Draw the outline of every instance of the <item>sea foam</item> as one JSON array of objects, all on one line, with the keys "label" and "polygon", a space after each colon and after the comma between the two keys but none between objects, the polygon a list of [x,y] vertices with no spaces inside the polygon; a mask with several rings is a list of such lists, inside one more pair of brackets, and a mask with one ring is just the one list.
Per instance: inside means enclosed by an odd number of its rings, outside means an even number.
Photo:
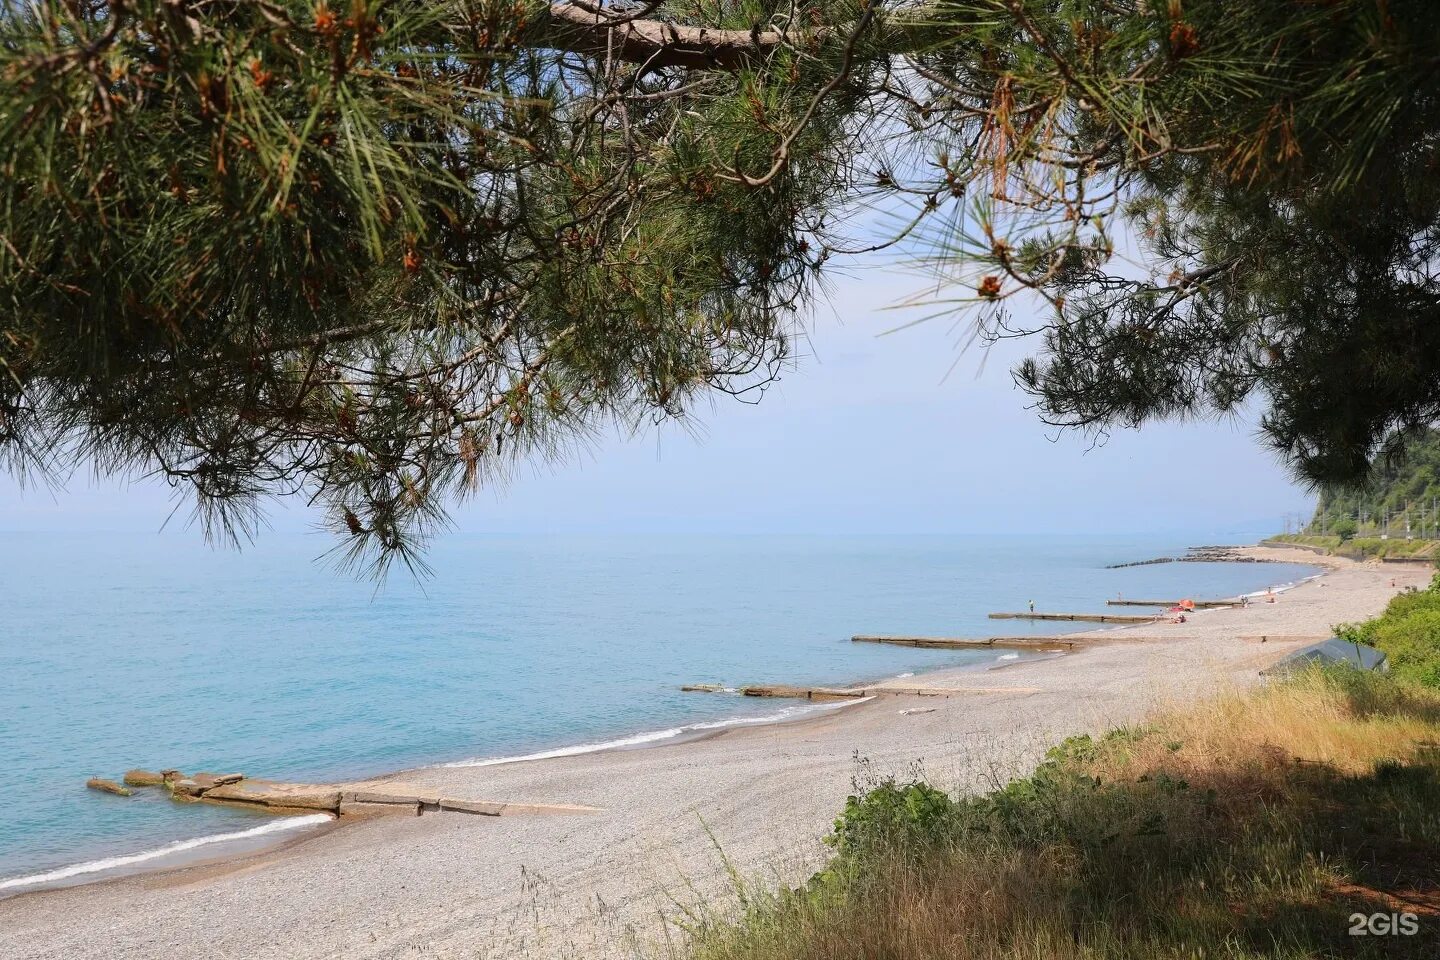
[{"label": "sea foam", "polygon": [[112,870],[166,857],[211,844],[246,839],[320,824],[332,820],[326,813],[284,818],[246,830],[200,837],[171,843],[155,849],[133,854],[109,857],[75,864],[43,873],[0,880],[0,891],[53,883],[78,876]]},{"label": "sea foam", "polygon": [[435,765],[441,768],[463,768],[491,766],[580,755],[610,750],[638,747],[691,734],[733,727],[775,723],[794,718],[801,715],[841,709],[870,701],[874,697],[863,697],[836,703],[784,708],[774,713],[750,717],[739,717],[662,729],[609,740],[581,744],[521,755],[461,760]]}]

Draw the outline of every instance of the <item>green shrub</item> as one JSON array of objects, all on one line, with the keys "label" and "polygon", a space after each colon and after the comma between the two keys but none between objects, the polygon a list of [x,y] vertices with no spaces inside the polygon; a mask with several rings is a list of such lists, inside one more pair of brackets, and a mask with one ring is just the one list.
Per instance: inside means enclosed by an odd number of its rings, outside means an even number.
[{"label": "green shrub", "polygon": [[1384,618],[1372,631],[1373,644],[1384,652],[1389,660],[1391,671],[1398,677],[1415,680],[1430,686],[1440,687],[1440,603],[1415,609],[1401,616]]},{"label": "green shrub", "polygon": [[1440,591],[1433,589],[1399,594],[1391,600],[1381,618],[1381,622],[1402,619],[1419,612],[1440,610]]},{"label": "green shrub", "polygon": [[[1156,812],[1169,799],[1173,810],[1187,809],[1186,821],[1214,799],[1206,791],[1191,791],[1187,781],[1161,773],[1130,783],[1106,783],[1091,770],[1099,759],[1125,757],[1130,747],[1155,735],[1144,727],[1114,729],[1098,740],[1086,735],[1071,737],[1050,750],[1030,776],[1016,779],[988,794],[957,799],[922,782],[884,782],[849,799],[826,842],[837,851],[837,858],[818,879],[827,884],[841,874],[852,876],[869,868],[877,858],[921,860],[940,852],[987,847],[1039,850],[1060,846],[1080,850],[1139,844],[1151,849],[1174,829],[1190,835],[1194,824],[1183,825]],[[1167,747],[1173,752],[1181,747],[1177,742]]]},{"label": "green shrub", "polygon": [[1399,594],[1391,600],[1380,617],[1360,623],[1342,625],[1336,628],[1336,634],[1344,639],[1373,646],[1385,653],[1392,671],[1396,676],[1414,680],[1429,686],[1440,687],[1440,573],[1436,573],[1428,589]]},{"label": "green shrub", "polygon": [[922,782],[901,784],[888,780],[861,794],[848,797],[843,811],[825,842],[843,857],[858,859],[880,850],[906,853],[919,852],[936,847],[954,826],[957,804],[949,795]]}]

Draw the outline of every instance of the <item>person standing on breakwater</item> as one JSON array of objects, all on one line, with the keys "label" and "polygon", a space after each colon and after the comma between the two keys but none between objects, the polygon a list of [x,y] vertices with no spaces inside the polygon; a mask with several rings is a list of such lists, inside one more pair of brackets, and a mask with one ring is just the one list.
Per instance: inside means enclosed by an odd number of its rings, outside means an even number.
[{"label": "person standing on breakwater", "polygon": [[1033,614],[1035,610],[1035,603],[1033,599],[1028,602],[1029,608],[1029,612]]}]

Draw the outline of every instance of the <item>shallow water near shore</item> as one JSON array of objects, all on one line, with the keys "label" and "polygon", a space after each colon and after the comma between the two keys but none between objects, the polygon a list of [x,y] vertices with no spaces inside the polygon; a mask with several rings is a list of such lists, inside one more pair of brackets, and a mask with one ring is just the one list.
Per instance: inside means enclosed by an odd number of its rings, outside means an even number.
[{"label": "shallow water near shore", "polygon": [[314,780],[364,776],[428,763],[481,763],[528,755],[559,755],[604,744],[638,746],[712,725],[794,713],[795,705],[678,691],[680,683],[840,683],[960,665],[1000,665],[1012,652],[923,650],[848,643],[856,632],[965,636],[1067,632],[1084,624],[987,621],[989,611],[1026,609],[1102,612],[1107,597],[1224,597],[1297,580],[1315,571],[1300,565],[1188,563],[1105,570],[1106,564],[1174,554],[1205,537],[935,537],[446,538],[429,555],[438,575],[420,585],[398,574],[379,591],[313,562],[331,544],[324,536],[272,535],[241,554],[209,550],[192,535],[83,536],[1,535],[4,591],[0,591],[0,783],[8,803],[0,828],[0,897],[27,888],[15,879],[148,854],[208,837],[276,830],[274,819],[230,808],[174,804],[154,790],[119,799],[83,789],[87,776],[118,776],[129,767],[235,770],[254,776]]}]

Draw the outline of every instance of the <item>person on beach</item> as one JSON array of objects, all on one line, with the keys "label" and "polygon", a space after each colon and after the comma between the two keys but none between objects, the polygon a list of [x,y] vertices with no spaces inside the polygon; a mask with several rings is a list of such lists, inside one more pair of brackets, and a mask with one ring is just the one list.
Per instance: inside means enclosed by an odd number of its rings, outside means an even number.
[{"label": "person on beach", "polygon": [[1035,610],[1035,603],[1033,599],[1028,602],[1029,608],[1029,612],[1033,614]]}]

